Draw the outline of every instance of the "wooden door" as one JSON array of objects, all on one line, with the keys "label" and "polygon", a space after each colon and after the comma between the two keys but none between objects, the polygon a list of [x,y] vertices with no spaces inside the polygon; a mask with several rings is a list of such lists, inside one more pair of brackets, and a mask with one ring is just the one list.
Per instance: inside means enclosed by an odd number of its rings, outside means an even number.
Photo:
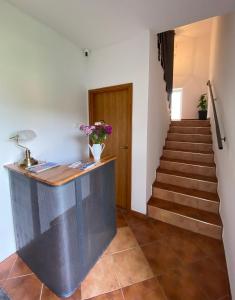
[{"label": "wooden door", "polygon": [[89,91],[89,123],[92,124],[101,120],[108,124],[112,125],[113,129],[112,133],[105,142],[106,146],[102,156],[109,155],[114,155],[117,157],[116,166],[116,204],[120,207],[130,209],[131,203],[131,144],[132,122],[132,84],[126,84],[92,90]]}]

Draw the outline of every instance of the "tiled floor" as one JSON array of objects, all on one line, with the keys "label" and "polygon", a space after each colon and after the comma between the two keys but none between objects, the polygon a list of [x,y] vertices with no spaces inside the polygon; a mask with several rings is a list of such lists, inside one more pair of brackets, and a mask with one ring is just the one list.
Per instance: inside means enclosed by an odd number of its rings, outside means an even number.
[{"label": "tiled floor", "polygon": [[[77,291],[69,300],[81,300],[85,299],[102,300],[225,300],[230,300],[227,273],[222,242],[186,231],[167,224],[152,220],[126,211],[118,210],[117,215],[118,232],[116,236],[100,259],[90,272]],[[0,287],[4,288],[12,300],[56,300],[60,299],[45,286],[39,280],[17,255],[13,255],[0,265]]]}]

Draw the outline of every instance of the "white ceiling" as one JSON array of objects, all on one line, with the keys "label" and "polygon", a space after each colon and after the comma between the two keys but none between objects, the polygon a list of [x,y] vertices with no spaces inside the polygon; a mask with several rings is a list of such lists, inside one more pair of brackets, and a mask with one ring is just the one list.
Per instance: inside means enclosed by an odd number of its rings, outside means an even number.
[{"label": "white ceiling", "polygon": [[8,0],[8,1],[45,24],[46,24],[80,46],[87,48],[98,48],[122,41],[131,37],[141,30],[147,29],[151,29],[157,33],[213,16],[217,15],[221,15],[235,10],[235,0]]}]

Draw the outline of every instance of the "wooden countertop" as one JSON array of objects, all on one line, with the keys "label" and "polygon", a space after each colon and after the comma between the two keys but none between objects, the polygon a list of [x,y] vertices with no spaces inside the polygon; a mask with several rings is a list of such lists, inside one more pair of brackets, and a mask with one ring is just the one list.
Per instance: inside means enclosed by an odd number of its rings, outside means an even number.
[{"label": "wooden countertop", "polygon": [[20,173],[26,176],[47,184],[53,186],[59,186],[77,178],[78,177],[83,175],[112,161],[116,159],[114,156],[108,156],[103,158],[92,167],[88,169],[83,171],[79,170],[79,168],[73,169],[74,168],[69,168],[68,165],[61,165],[57,167],[47,170],[37,174],[35,173],[30,172],[21,167],[17,164],[13,164],[5,165],[4,167],[11,171],[16,171],[14,172]]}]

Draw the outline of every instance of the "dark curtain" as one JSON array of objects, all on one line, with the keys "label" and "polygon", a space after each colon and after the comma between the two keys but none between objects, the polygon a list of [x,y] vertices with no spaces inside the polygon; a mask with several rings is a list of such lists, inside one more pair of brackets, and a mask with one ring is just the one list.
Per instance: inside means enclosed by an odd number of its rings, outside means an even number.
[{"label": "dark curtain", "polygon": [[168,95],[168,99],[170,102],[173,86],[173,73],[174,53],[174,41],[175,31],[173,30],[172,30],[164,32],[158,34],[158,59],[161,63],[162,67],[164,71],[164,79],[166,83],[166,90]]}]

